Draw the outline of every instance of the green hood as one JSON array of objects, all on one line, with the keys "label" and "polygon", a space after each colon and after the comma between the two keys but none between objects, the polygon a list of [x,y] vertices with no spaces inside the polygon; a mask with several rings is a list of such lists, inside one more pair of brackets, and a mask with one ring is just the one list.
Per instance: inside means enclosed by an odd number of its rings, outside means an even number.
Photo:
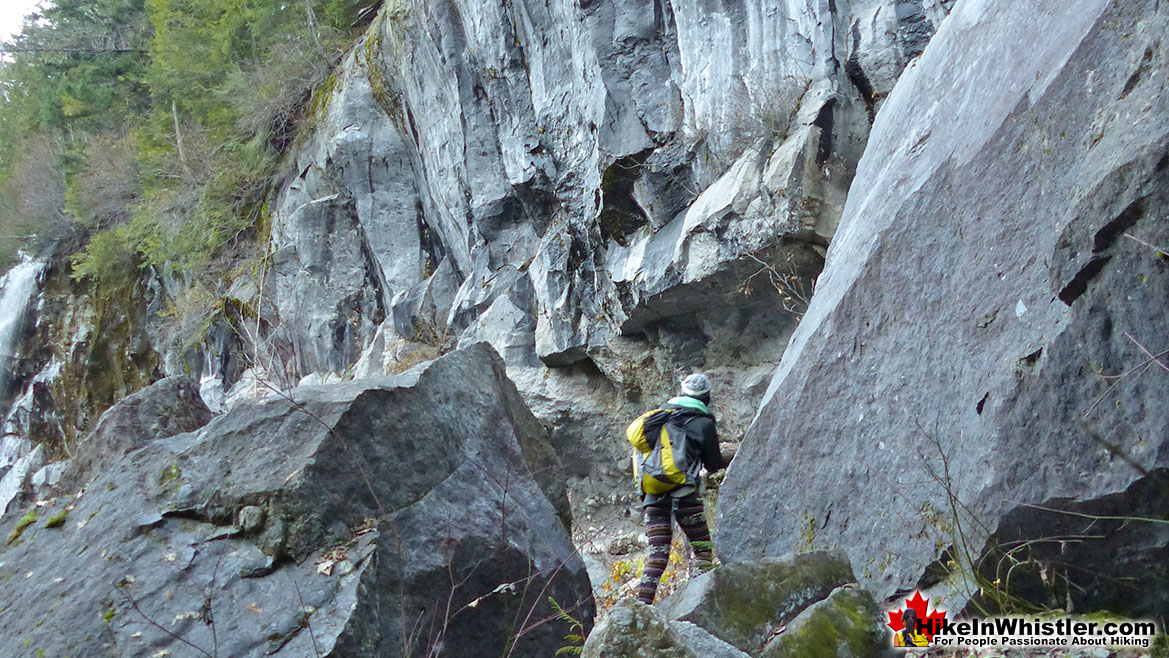
[{"label": "green hood", "polygon": [[668,404],[694,409],[708,415],[709,413],[706,404],[699,400],[688,396],[680,396],[672,398],[668,401]]}]

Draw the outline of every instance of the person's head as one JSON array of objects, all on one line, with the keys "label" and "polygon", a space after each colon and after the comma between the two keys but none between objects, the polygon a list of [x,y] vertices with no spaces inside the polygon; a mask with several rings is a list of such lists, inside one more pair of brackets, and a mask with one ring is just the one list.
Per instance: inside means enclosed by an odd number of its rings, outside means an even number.
[{"label": "person's head", "polygon": [[711,383],[709,379],[705,374],[699,373],[688,375],[681,383],[681,394],[697,399],[705,404],[709,404],[710,400]]},{"label": "person's head", "polygon": [[902,614],[902,621],[905,627],[906,632],[913,634],[919,633],[918,624],[917,612],[912,608],[906,608]]}]

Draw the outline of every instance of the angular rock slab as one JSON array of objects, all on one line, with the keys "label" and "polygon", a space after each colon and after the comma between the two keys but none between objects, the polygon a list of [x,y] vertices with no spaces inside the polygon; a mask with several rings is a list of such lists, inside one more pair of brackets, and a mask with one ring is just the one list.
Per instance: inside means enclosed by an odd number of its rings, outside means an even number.
[{"label": "angular rock slab", "polygon": [[[861,583],[880,600],[896,591],[934,585],[945,575],[941,553],[954,541],[980,547],[1011,514],[1004,541],[1044,539],[1034,504],[1066,508],[1120,494],[1169,463],[1168,374],[1147,359],[1167,347],[1169,271],[1155,246],[1169,244],[1169,99],[1166,44],[1169,8],[1162,2],[1033,2],[959,2],[915,65],[907,70],[879,112],[812,303],[789,345],[722,491],[716,546],[724,559],[743,560],[784,554],[803,544],[846,547]],[[1123,532],[1146,535],[1116,542],[1148,554],[1115,561],[1102,554],[1060,568],[1127,580],[1140,589],[1141,613],[1156,617],[1169,609],[1161,578],[1139,566],[1162,560],[1168,544],[1141,524],[1129,524]],[[1070,595],[1077,610],[1109,605],[1109,590],[1092,583]],[[937,592],[951,610],[964,606],[962,591]]]},{"label": "angular rock slab", "polygon": [[776,629],[792,620],[811,604],[824,599],[835,589],[855,579],[847,561],[841,554],[824,551],[750,562],[724,564],[715,570],[691,580],[681,589],[659,605],[664,615],[672,621],[690,622],[742,651],[754,655]]},{"label": "angular rock slab", "polygon": [[[198,431],[155,441],[111,465],[78,500],[59,499],[49,509],[35,509],[17,537],[0,549],[1,655],[147,655],[292,656],[422,656],[442,645],[443,655],[500,656],[514,645],[514,655],[549,655],[563,644],[564,630],[554,623],[536,624],[550,614],[549,596],[589,626],[593,604],[585,571],[564,530],[565,495],[543,431],[504,376],[503,362],[486,345],[476,345],[396,377],[296,389],[289,397],[243,404]],[[0,528],[5,538],[14,534],[15,520]]]}]

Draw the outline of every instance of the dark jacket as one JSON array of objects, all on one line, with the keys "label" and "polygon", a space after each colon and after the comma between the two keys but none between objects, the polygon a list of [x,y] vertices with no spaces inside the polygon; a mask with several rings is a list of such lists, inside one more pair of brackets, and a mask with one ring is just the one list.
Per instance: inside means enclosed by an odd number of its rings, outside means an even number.
[{"label": "dark jacket", "polygon": [[[711,414],[690,417],[684,422],[687,438],[687,456],[690,463],[701,462],[708,472],[712,473],[722,469],[724,465],[720,451],[715,419]],[[674,404],[667,404],[660,407],[664,409],[677,409],[685,407]]]}]

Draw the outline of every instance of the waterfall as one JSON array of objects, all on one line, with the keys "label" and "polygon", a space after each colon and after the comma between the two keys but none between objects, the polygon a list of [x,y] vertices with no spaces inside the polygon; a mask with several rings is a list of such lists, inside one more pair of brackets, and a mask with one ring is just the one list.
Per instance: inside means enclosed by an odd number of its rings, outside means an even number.
[{"label": "waterfall", "polygon": [[23,260],[0,278],[0,400],[7,399],[8,389],[16,364],[16,352],[29,306],[37,291],[37,280],[46,265],[44,261],[23,254]]}]

